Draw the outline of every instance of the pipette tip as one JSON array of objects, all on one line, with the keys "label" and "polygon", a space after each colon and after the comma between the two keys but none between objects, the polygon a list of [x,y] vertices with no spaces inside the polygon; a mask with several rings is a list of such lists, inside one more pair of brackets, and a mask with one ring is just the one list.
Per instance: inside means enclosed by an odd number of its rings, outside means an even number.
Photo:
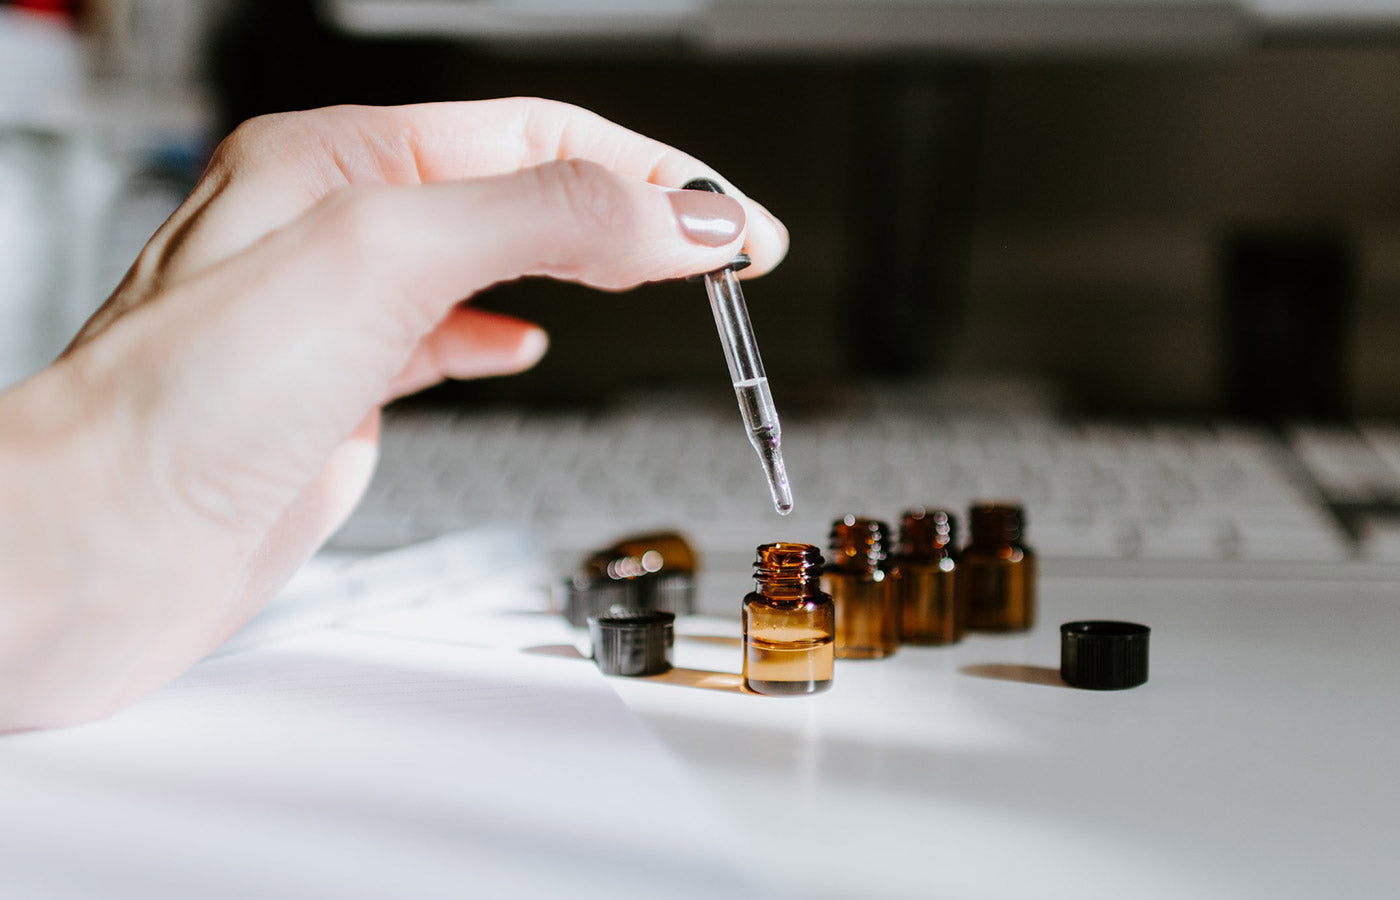
[{"label": "pipette tip", "polygon": [[782,454],[779,436],[773,430],[762,429],[751,434],[751,439],[761,459],[769,485],[775,510],[781,515],[787,516],[793,509],[793,500],[791,490]]}]

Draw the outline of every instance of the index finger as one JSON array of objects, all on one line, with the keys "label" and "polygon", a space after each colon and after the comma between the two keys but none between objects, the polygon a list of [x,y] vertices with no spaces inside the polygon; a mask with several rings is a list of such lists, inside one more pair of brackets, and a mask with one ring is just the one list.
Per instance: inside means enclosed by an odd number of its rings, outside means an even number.
[{"label": "index finger", "polygon": [[787,232],[776,218],[705,163],[673,147],[627,129],[589,111],[564,103],[534,98],[511,98],[498,100],[434,103],[394,107],[345,106],[262,117],[243,124],[219,151],[210,169],[223,168],[222,189],[211,201],[235,209],[262,204],[255,221],[234,221],[245,232],[260,228],[259,234],[249,234],[238,250],[267,231],[291,221],[311,205],[346,184],[449,181],[504,174],[555,160],[580,159],[597,163],[621,175],[676,189],[697,176],[715,179],[744,206],[748,222],[745,245],[753,261],[752,274],[762,274],[778,264],[787,250]]}]

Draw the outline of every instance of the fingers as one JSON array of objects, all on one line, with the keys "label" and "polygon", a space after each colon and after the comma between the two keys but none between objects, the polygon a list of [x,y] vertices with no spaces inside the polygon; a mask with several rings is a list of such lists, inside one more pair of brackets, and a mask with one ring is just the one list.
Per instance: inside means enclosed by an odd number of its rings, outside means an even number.
[{"label": "fingers", "polygon": [[414,393],[448,378],[465,379],[516,373],[532,367],[545,354],[549,337],[537,326],[512,317],[467,306],[457,306],[430,332],[422,339],[402,371],[390,383],[388,400]]},{"label": "fingers", "polygon": [[530,98],[390,107],[341,107],[261,117],[239,127],[218,149],[196,202],[187,203],[157,237],[158,254],[166,267],[188,270],[187,259],[206,266],[246,247],[270,230],[287,225],[317,201],[350,184],[402,184],[453,181],[504,174],[550,162],[574,158],[596,163],[622,176],[674,189],[695,177],[715,178],[744,208],[748,230],[745,245],[754,262],[747,273],[762,274],[778,264],[787,250],[787,231],[766,209],[754,202],[707,165],[682,152],[572,105]]},{"label": "fingers", "polygon": [[541,275],[613,290],[717,268],[728,262],[740,248],[744,223],[743,208],[730,197],[693,191],[669,191],[616,174],[596,164],[569,159],[501,176],[459,183],[343,192],[328,200],[257,255],[268,272],[286,267],[293,278],[319,281],[317,290],[297,302],[326,304],[326,314],[340,318],[354,308],[353,300],[373,310],[417,317],[400,321],[417,330],[414,342],[442,319],[452,304],[486,286],[526,275]]}]

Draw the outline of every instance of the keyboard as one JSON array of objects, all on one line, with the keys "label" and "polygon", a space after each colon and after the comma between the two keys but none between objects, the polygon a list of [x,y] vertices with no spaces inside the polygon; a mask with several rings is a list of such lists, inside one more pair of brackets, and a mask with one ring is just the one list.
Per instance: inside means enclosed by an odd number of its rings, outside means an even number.
[{"label": "keyboard", "polygon": [[746,579],[757,544],[791,539],[826,546],[831,521],[847,512],[896,521],[911,505],[940,506],[962,513],[973,500],[1013,500],[1026,509],[1027,542],[1039,553],[1044,572],[1191,572],[1222,577],[1393,576],[1400,563],[1400,529],[1393,514],[1400,496],[1400,429],[1388,425],[1338,429],[1304,425],[1279,431],[1227,422],[1108,421],[1070,418],[1033,409],[982,412],[918,409],[896,403],[870,402],[829,414],[783,411],[783,445],[796,505],[788,518],[774,513],[756,454],[746,440],[737,410],[722,404],[662,396],[600,411],[544,412],[524,409],[444,412],[406,409],[386,415],[380,467],[359,509],[332,541],[332,548],[360,551],[400,546],[466,528],[499,527],[530,534],[564,572],[584,555],[625,535],[656,530],[679,530],[695,545],[708,571],[726,573],[732,586]]}]

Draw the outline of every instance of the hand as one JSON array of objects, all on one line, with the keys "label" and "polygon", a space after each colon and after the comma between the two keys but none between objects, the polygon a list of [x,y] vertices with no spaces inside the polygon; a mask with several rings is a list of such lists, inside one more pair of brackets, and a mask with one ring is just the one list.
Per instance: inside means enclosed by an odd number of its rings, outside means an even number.
[{"label": "hand", "polygon": [[787,238],[778,221],[736,190],[727,196],[666,190],[714,172],[689,156],[574,107],[521,99],[395,108],[345,107],[252,119],[222,144],[193,194],[151,240],[119,288],[55,365],[0,397],[0,730],[61,724],[100,716],[169,680],[247,621],[347,515],[371,477],[381,404],[442,379],[508,373],[533,365],[547,345],[543,332],[531,324],[459,303],[485,286],[523,276],[549,276],[614,290],[718,268],[745,245],[758,275],[778,264]]}]

